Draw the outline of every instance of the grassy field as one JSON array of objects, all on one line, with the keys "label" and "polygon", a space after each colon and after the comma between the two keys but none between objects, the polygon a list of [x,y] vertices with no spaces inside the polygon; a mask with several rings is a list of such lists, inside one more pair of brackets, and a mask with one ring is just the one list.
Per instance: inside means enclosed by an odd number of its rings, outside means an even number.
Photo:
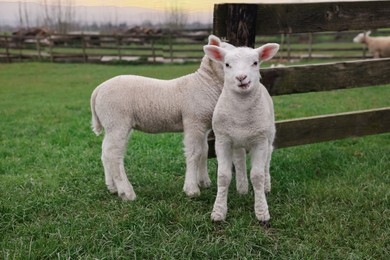
[{"label": "grassy field", "polygon": [[[209,220],[216,193],[216,159],[209,159],[209,168],[213,186],[203,191],[200,197],[189,200],[182,191],[185,167],[181,134],[169,134],[151,135],[135,132],[129,145],[126,160],[126,170],[138,196],[135,202],[123,202],[116,196],[109,194],[104,183],[103,170],[100,159],[101,136],[96,137],[90,129],[89,97],[93,89],[104,80],[119,74],[136,74],[161,78],[172,78],[195,71],[197,65],[114,66],[76,64],[16,63],[0,65],[0,259],[200,259],[389,259],[390,246],[390,134],[385,134],[278,150],[274,152],[271,168],[272,191],[268,198],[271,217],[271,228],[264,229],[256,220],[253,209],[253,193],[238,197],[232,184],[229,196],[229,209],[227,221],[216,225]],[[390,106],[390,85],[377,87],[274,97],[277,119],[281,119]]]}]

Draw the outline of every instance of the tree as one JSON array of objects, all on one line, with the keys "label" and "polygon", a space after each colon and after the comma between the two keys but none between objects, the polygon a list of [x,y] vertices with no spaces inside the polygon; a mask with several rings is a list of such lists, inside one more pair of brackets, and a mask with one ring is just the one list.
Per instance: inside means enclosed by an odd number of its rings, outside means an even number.
[{"label": "tree", "polygon": [[165,16],[165,23],[166,27],[172,30],[176,30],[183,29],[186,25],[188,20],[188,16],[183,9],[181,9],[178,5],[177,1],[172,5],[166,9]]},{"label": "tree", "polygon": [[74,22],[75,17],[75,13],[74,4],[73,0],[67,0],[63,1],[59,0],[53,5],[50,7],[47,0],[43,0],[42,5],[44,9],[44,18],[45,16],[44,26],[53,30],[55,30],[60,33],[67,33]]}]

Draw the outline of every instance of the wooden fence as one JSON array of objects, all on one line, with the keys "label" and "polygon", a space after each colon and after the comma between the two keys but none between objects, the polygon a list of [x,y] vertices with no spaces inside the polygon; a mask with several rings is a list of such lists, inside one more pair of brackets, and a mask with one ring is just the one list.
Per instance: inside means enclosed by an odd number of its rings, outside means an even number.
[{"label": "wooden fence", "polygon": [[[365,2],[294,3],[290,4],[216,4],[214,8],[214,32],[217,36],[226,37],[229,42],[237,46],[254,46],[256,35],[288,34],[293,33],[309,33],[326,31],[363,30],[390,27],[390,1],[367,1]],[[390,84],[390,58],[371,60],[342,62],[314,65],[262,69],[263,83],[272,95],[280,95],[318,91],[324,91],[347,88],[364,87],[386,84]],[[390,107],[376,109],[280,121],[276,122],[277,133],[274,147],[279,148],[374,134],[390,132]],[[209,141],[212,149],[214,140],[210,136]],[[210,156],[215,156],[214,150],[210,149]]]},{"label": "wooden fence", "polygon": [[[123,34],[66,34],[56,34],[41,36],[28,36],[0,35],[0,62],[7,62],[29,60],[59,62],[92,62],[132,61],[144,63],[198,61],[203,57],[203,45],[207,44],[207,37],[212,29],[204,29],[200,31],[169,32],[154,34],[133,34],[129,35]],[[333,32],[306,33],[300,34],[287,34],[283,32],[275,35],[262,36],[256,37],[256,45],[260,45],[268,41],[275,41],[281,43],[281,49],[277,55],[276,59],[284,61],[291,61],[307,59],[353,59],[369,57],[366,52],[365,45],[352,43],[352,39],[359,31],[337,33]],[[390,30],[382,29],[376,35],[390,35]]]},{"label": "wooden fence", "polygon": [[126,61],[157,62],[168,62],[187,60],[200,60],[204,55],[202,47],[206,42],[208,36],[212,31],[206,29],[197,33],[185,32],[170,32],[154,34],[145,34],[141,33],[133,34],[56,34],[41,36],[30,36],[0,35],[0,61],[4,61],[8,62],[26,60],[35,60],[39,61],[48,60],[53,62],[57,61],[82,62],[96,62],[115,61],[119,60]]}]

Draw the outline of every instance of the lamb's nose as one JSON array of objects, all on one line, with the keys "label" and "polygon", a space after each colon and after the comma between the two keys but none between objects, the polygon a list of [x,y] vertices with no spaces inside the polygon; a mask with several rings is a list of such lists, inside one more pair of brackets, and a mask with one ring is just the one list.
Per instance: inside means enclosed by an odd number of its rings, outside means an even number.
[{"label": "lamb's nose", "polygon": [[247,78],[247,76],[245,75],[238,75],[240,76],[236,76],[236,79],[241,82]]}]

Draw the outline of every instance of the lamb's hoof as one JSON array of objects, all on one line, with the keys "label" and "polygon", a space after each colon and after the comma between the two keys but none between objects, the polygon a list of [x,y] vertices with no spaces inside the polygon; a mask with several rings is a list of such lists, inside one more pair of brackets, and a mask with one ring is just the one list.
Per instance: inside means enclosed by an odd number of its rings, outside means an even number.
[{"label": "lamb's hoof", "polygon": [[114,186],[107,186],[108,189],[111,194],[115,194],[119,192],[118,191],[116,187]]},{"label": "lamb's hoof", "polygon": [[200,190],[198,186],[196,185],[197,186],[193,187],[184,186],[183,190],[186,194],[187,196],[191,198],[200,196]]},{"label": "lamb's hoof", "polygon": [[268,210],[267,211],[261,214],[257,212],[256,213],[256,218],[262,223],[264,223],[269,222],[270,218],[270,216]]},{"label": "lamb's hoof", "polygon": [[202,180],[200,181],[199,182],[199,187],[206,188],[212,187],[211,186],[211,180]]},{"label": "lamb's hoof", "polygon": [[267,220],[265,221],[261,221],[260,224],[265,228],[270,228],[271,227],[270,222],[271,221]]},{"label": "lamb's hoof", "polygon": [[134,201],[136,199],[136,195],[135,193],[131,193],[121,192],[122,193],[118,193],[119,197],[124,201]]},{"label": "lamb's hoof", "polygon": [[211,220],[214,222],[220,222],[225,220],[226,219],[226,215],[222,213],[213,211],[211,215]]},{"label": "lamb's hoof", "polygon": [[195,191],[193,192],[186,192],[186,195],[190,198],[192,198],[199,197],[201,193],[199,192],[201,191]]},{"label": "lamb's hoof", "polygon": [[246,195],[248,192],[248,187],[244,188],[241,187],[237,188],[237,193],[241,195]]}]

